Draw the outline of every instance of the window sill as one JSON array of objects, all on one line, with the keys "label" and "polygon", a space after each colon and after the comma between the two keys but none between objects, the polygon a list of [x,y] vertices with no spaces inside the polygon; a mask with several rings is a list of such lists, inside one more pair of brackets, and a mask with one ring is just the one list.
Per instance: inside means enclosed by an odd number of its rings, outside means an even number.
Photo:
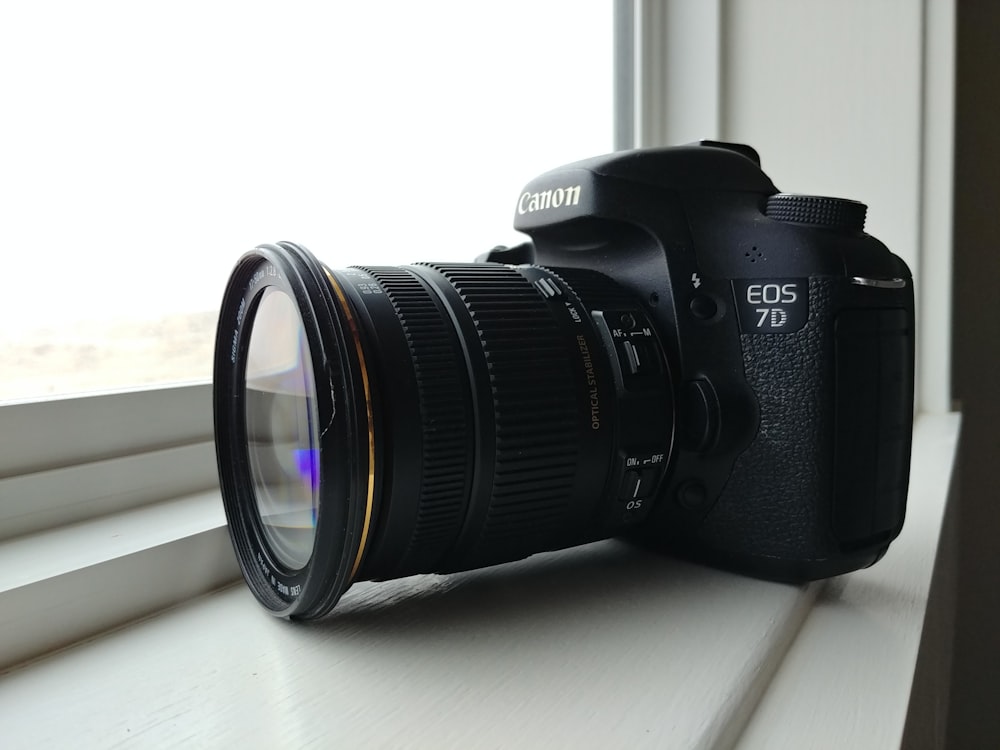
[{"label": "window sill", "polygon": [[239,572],[227,534],[219,491],[209,491],[13,539],[0,544],[0,668],[28,659],[216,589],[238,578]]},{"label": "window sill", "polygon": [[[185,742],[221,746],[421,746],[766,747],[802,747],[819,736],[831,747],[898,747],[902,737],[956,447],[959,417],[922,415],[916,425],[908,521],[881,563],[848,576],[800,587],[763,582],[671,560],[612,540],[479,571],[354,586],[328,620],[298,626],[266,616],[242,585],[213,593],[131,626],[0,675],[0,721],[10,747],[104,747],[129,739],[151,747]],[[122,547],[122,574],[148,588],[207,578],[202,560],[172,557],[160,570],[152,557],[140,568],[127,562],[142,552]],[[99,596],[122,596],[111,583],[102,592],[69,585],[76,601],[49,600],[61,609],[42,625]],[[212,555],[232,557],[222,527],[202,531]],[[0,602],[0,612],[40,612]],[[52,706],[59,706],[59,722],[51,721]]]}]

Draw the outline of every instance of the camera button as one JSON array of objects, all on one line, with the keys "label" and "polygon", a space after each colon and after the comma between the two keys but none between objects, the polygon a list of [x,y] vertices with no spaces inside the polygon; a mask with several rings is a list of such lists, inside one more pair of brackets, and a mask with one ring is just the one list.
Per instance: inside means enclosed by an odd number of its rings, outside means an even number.
[{"label": "camera button", "polygon": [[701,452],[706,450],[713,444],[718,430],[719,420],[718,400],[711,383],[703,378],[684,382],[679,390],[679,401],[680,425],[679,434],[681,446],[686,450]]},{"label": "camera button", "polygon": [[699,320],[709,320],[715,317],[718,312],[718,306],[715,300],[707,295],[699,294],[692,297],[689,307],[692,314]]}]

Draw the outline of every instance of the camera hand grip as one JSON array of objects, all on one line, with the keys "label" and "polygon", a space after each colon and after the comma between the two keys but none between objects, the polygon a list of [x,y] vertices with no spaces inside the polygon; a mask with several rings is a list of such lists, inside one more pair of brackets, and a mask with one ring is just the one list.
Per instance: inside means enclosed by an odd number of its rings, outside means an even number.
[{"label": "camera hand grip", "polygon": [[838,314],[835,324],[836,399],[835,404],[835,467],[833,509],[833,532],[842,543],[849,544],[883,535],[888,539],[898,533],[903,521],[906,498],[910,443],[909,416],[912,405],[912,357],[907,356],[912,339],[912,326],[906,310],[900,308],[843,310]]}]

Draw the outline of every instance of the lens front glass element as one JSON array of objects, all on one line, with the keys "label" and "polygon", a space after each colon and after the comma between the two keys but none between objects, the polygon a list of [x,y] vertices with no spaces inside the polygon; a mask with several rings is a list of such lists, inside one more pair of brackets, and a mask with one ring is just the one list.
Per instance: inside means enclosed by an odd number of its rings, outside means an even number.
[{"label": "lens front glass element", "polygon": [[303,568],[311,557],[315,536],[319,483],[316,391],[309,348],[303,324],[294,299],[280,289],[268,286],[263,293],[253,322],[246,362],[245,383],[245,409],[248,457],[256,505],[265,539],[277,561],[293,571]]}]

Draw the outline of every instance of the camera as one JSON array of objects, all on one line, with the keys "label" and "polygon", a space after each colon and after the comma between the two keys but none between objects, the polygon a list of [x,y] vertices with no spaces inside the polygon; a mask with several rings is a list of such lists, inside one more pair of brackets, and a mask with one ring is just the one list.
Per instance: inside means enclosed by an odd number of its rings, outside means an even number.
[{"label": "camera", "polygon": [[515,247],[497,247],[472,262],[330,269],[299,244],[262,245],[240,258],[226,288],[217,331],[213,393],[218,468],[230,534],[244,576],[259,601],[275,615],[312,619],[330,611],[352,582],[476,568],[615,536],[749,575],[797,582],[836,575],[875,563],[902,528],[909,472],[914,380],[913,280],[904,262],[863,229],[867,207],[857,201],[777,192],[750,146],[705,141],[687,146],[618,152],[563,166],[532,180],[516,198],[514,222],[531,239]]}]

